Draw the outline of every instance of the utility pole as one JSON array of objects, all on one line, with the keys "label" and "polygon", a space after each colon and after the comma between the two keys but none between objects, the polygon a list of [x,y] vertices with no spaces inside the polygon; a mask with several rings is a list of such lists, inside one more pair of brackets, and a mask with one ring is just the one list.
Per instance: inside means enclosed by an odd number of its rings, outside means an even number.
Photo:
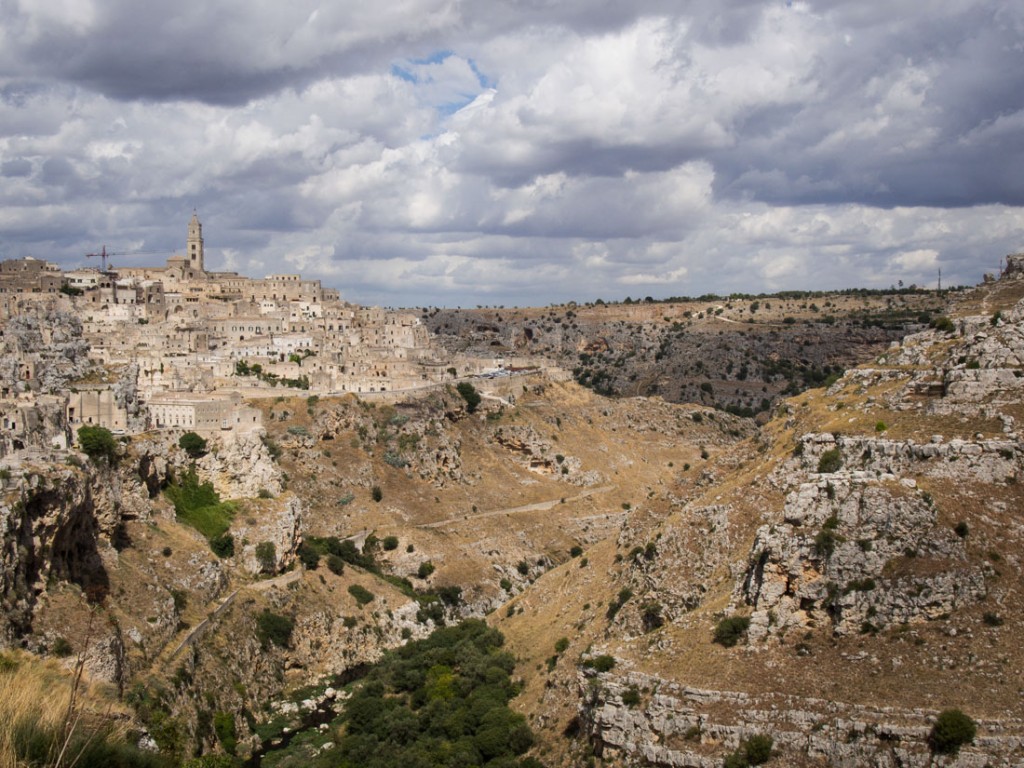
[{"label": "utility pole", "polygon": [[941,268],[942,267],[938,268],[938,279],[937,292],[941,292],[942,289],[941,284]]}]

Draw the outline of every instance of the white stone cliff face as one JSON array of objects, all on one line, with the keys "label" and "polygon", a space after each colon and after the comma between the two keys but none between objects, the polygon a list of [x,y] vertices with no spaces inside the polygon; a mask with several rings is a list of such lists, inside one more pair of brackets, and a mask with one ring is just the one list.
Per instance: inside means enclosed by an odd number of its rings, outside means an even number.
[{"label": "white stone cliff face", "polygon": [[[582,671],[577,680],[581,698],[580,716],[592,740],[595,753],[608,759],[625,754],[640,764],[676,768],[721,768],[724,753],[736,749],[742,741],[758,734],[771,734],[776,754],[783,755],[771,761],[785,766],[785,755],[805,755],[810,764],[846,768],[923,768],[940,765],[950,768],[1007,768],[1020,765],[1019,756],[1024,743],[1019,734],[1024,722],[1016,718],[978,723],[984,734],[954,757],[937,758],[928,748],[927,739],[935,713],[917,709],[858,706],[830,700],[790,696],[781,693],[759,694],[692,687],[654,676],[633,672],[596,674]],[[623,703],[623,693],[632,688],[644,692],[640,704],[631,707]]]},{"label": "white stone cliff face", "polygon": [[262,490],[275,496],[283,490],[283,479],[281,471],[270,455],[262,440],[262,434],[258,432],[236,434],[233,440],[212,442],[210,451],[195,463],[201,480],[211,482],[222,498],[250,498],[259,496]]},{"label": "white stone cliff face", "polygon": [[289,494],[281,497],[260,501],[258,510],[254,510],[247,519],[235,521],[231,527],[236,541],[236,558],[250,574],[268,573],[257,554],[257,547],[262,544],[273,545],[273,563],[268,572],[276,574],[295,564],[297,550],[301,540],[301,532],[304,504],[298,497]]},{"label": "white stone cliff face", "polygon": [[802,484],[787,497],[782,522],[760,527],[749,555],[746,570],[734,594],[734,602],[753,607],[748,638],[753,642],[798,627],[831,625],[835,634],[847,634],[936,618],[985,596],[984,571],[968,562],[964,543],[950,528],[937,525],[936,509],[910,484],[836,477]]}]

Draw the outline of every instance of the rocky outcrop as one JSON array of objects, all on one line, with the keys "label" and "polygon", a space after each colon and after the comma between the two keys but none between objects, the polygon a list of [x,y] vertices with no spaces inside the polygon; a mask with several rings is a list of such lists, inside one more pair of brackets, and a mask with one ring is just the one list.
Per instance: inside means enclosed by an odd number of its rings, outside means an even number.
[{"label": "rocky outcrop", "polygon": [[[860,706],[831,700],[793,696],[780,693],[758,694],[691,687],[658,677],[633,672],[596,674],[591,670],[579,673],[580,720],[596,754],[610,761],[621,755],[645,765],[679,768],[720,768],[724,757],[743,741],[757,735],[770,735],[774,741],[774,764],[826,765],[838,768],[857,768],[868,765],[884,768],[923,768],[936,765],[936,758],[927,745],[927,738],[937,713],[926,710]],[[959,768],[1016,767],[1024,741],[1019,737],[1024,721],[1009,717],[1000,720],[979,721],[979,737],[956,756],[942,759],[941,765]]]},{"label": "rocky outcrop", "polygon": [[14,455],[21,451],[26,450],[38,453],[66,449],[72,440],[67,423],[65,409],[66,402],[65,397],[41,395],[23,395],[24,399],[0,401],[0,423],[4,427],[0,432],[0,458]]},{"label": "rocky outcrop", "polygon": [[[664,527],[656,538],[646,538],[626,519],[621,528],[617,542],[618,549],[626,553],[624,560],[629,565],[624,573],[624,584],[632,593],[641,597],[625,603],[614,619],[627,629],[627,636],[638,636],[652,629],[651,623],[671,621],[700,606],[710,587],[714,573],[729,561],[729,551],[735,543],[729,517],[732,510],[728,505],[694,506],[684,507],[682,520]],[[645,626],[645,606],[657,606],[657,618],[648,612]],[[680,578],[680,572],[685,570],[686,578]]]},{"label": "rocky outcrop", "polygon": [[837,635],[873,631],[893,625],[938,618],[985,596],[984,571],[968,562],[964,542],[951,529],[938,526],[935,508],[912,482],[880,481],[837,477],[803,484],[787,497],[782,522],[760,527],[733,601],[753,607],[748,636],[753,642],[770,636],[783,637],[789,629],[831,625]]},{"label": "rocky outcrop", "polygon": [[94,367],[88,358],[89,345],[82,337],[82,322],[76,315],[62,310],[56,300],[52,302],[24,302],[19,308],[19,312],[5,323],[3,335],[0,339],[0,386],[13,393],[32,391],[47,393],[62,393],[67,390],[69,382],[83,378]]},{"label": "rocky outcrop", "polygon": [[288,494],[278,498],[253,501],[246,520],[236,520],[232,527],[236,541],[243,542],[237,559],[250,574],[279,573],[295,564],[296,553],[301,540],[301,530],[304,504],[298,497]]},{"label": "rocky outcrop", "polygon": [[258,432],[236,434],[232,440],[219,441],[208,453],[196,462],[201,479],[212,483],[216,491],[224,498],[257,497],[261,492],[277,495],[283,490],[283,480],[280,468],[274,461]]},{"label": "rocky outcrop", "polygon": [[0,598],[0,643],[8,645],[30,630],[35,605],[49,582],[70,582],[79,586],[88,599],[94,602],[104,599],[109,589],[109,579],[99,550],[110,547],[109,540],[101,535],[102,524],[96,513],[96,501],[89,475],[72,467],[47,466],[44,473],[26,472],[5,493],[0,508]]},{"label": "rocky outcrop", "polygon": [[553,451],[551,442],[542,437],[533,427],[524,425],[506,425],[496,429],[493,434],[493,438],[496,443],[519,457],[520,461],[531,471],[550,475],[557,479],[577,485],[584,486],[593,485],[604,480],[603,476],[594,471],[586,472],[581,471],[582,464],[579,458],[560,454]]}]

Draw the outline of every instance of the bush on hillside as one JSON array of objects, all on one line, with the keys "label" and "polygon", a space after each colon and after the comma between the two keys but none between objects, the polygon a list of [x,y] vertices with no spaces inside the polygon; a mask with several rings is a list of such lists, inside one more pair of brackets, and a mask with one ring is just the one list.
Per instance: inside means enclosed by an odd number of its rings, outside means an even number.
[{"label": "bush on hillside", "polygon": [[104,460],[111,465],[116,462],[116,444],[112,434],[108,429],[96,426],[84,426],[77,429],[78,441],[82,451],[93,461],[97,463]]},{"label": "bush on hillside", "polygon": [[842,454],[838,448],[833,448],[823,453],[820,457],[817,470],[819,474],[830,474],[836,472],[841,468],[843,463],[842,458]]},{"label": "bush on hillside", "polygon": [[470,382],[460,382],[456,388],[459,394],[466,403],[468,413],[474,413],[477,409],[482,399],[480,394]]},{"label": "bush on hillside", "polygon": [[935,753],[955,755],[962,746],[973,742],[976,734],[976,725],[973,719],[958,709],[946,709],[939,714],[928,737],[929,745]]},{"label": "bush on hillside", "polygon": [[199,435],[191,430],[183,434],[179,439],[178,444],[191,458],[196,459],[201,457],[207,453],[207,441]]},{"label": "bush on hillside", "polygon": [[714,632],[714,642],[726,647],[734,647],[749,627],[750,621],[749,617],[741,616],[732,616],[724,618],[718,622]]},{"label": "bush on hillside", "polygon": [[294,628],[294,621],[289,617],[274,613],[265,609],[257,618],[257,636],[264,648],[268,648],[271,644],[287,648]]}]

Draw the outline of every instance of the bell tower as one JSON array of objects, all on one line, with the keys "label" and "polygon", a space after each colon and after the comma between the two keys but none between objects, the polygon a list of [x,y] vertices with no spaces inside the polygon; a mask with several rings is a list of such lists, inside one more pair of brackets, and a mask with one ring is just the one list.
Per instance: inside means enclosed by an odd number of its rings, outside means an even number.
[{"label": "bell tower", "polygon": [[202,226],[198,219],[197,214],[194,209],[188,228],[187,251],[188,264],[190,268],[201,273],[205,271],[204,262],[204,249],[202,233]]}]

